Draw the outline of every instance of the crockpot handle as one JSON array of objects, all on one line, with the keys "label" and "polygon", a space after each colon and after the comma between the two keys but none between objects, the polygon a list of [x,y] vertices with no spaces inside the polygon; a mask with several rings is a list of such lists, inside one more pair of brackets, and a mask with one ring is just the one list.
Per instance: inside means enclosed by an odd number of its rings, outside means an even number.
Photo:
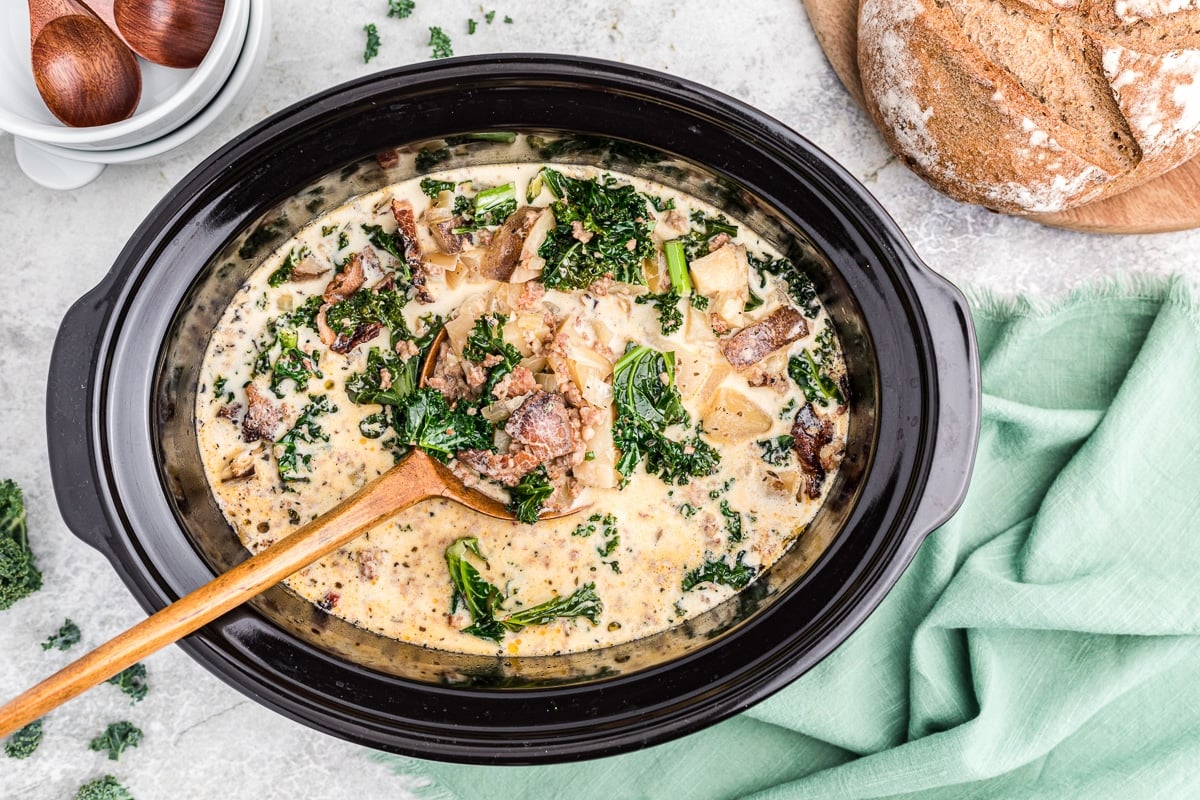
[{"label": "crockpot handle", "polygon": [[96,287],[79,299],[67,312],[57,334],[49,366],[47,401],[47,438],[53,488],[60,511],[69,529],[79,538],[112,559],[114,554],[108,543],[111,533],[100,498],[93,440],[93,405],[95,382],[102,345],[102,333],[114,304],[111,273]]},{"label": "crockpot handle", "polygon": [[923,265],[915,258],[908,271],[926,313],[936,366],[937,386],[937,428],[928,481],[914,520],[914,529],[924,536],[947,521],[960,506],[966,494],[975,458],[981,419],[981,389],[979,357],[971,315],[965,297],[955,286]]}]

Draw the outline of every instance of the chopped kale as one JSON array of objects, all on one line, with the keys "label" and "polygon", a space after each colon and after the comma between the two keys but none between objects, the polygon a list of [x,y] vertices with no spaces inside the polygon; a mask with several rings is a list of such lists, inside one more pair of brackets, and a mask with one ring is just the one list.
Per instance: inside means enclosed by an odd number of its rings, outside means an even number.
[{"label": "chopped kale", "polygon": [[287,281],[290,277],[295,268],[303,259],[312,254],[307,246],[302,246],[299,250],[292,248],[280,267],[273,271],[268,278],[268,285],[272,287],[278,287]]},{"label": "chopped kale", "polygon": [[782,435],[773,438],[762,440],[756,442],[762,451],[761,457],[766,462],[774,466],[782,466],[789,462],[795,438],[790,435]]},{"label": "chopped kale", "polygon": [[492,24],[496,15],[496,10],[492,10],[485,13],[485,20],[488,24]]},{"label": "chopped kale", "polygon": [[679,239],[683,246],[688,263],[708,254],[710,250],[710,244],[715,237],[722,233],[734,238],[738,232],[738,227],[732,223],[723,215],[719,215],[715,218],[707,215],[699,210],[694,210],[690,216],[692,227],[691,231]]},{"label": "chopped kale", "polygon": [[512,182],[482,190],[476,193],[473,199],[469,201],[461,195],[456,197],[453,212],[463,218],[463,224],[453,229],[453,233],[460,234],[470,232],[483,228],[500,226],[517,208],[515,185]]},{"label": "chopped kale", "polygon": [[43,737],[43,721],[38,719],[13,733],[4,743],[4,752],[9,758],[24,759],[32,755],[40,745]]},{"label": "chopped kale", "polygon": [[667,427],[674,425],[687,425],[691,422],[674,381],[674,353],[665,353],[631,343],[625,353],[614,366],[613,389],[617,412],[613,432],[613,442],[622,453],[616,467],[625,482],[644,458],[646,471],[667,483],[686,484],[690,478],[709,475],[716,471],[720,454],[696,433],[683,440],[672,440],[666,436]]},{"label": "chopped kale", "polygon": [[284,381],[291,380],[295,391],[305,391],[310,377],[324,377],[316,366],[318,356],[315,350],[310,354],[298,348],[298,334],[293,330],[280,329],[277,334],[277,340],[280,345],[280,353],[271,368],[270,388],[277,398],[284,398],[282,388]]},{"label": "chopped kale", "polygon": [[505,16],[503,20],[504,24],[513,24],[513,18],[510,16]]},{"label": "chopped kale", "polygon": [[707,309],[709,305],[709,297],[694,293],[689,297],[689,301],[692,307],[702,311]]},{"label": "chopped kale", "polygon": [[682,591],[689,591],[698,585],[706,582],[710,582],[728,586],[738,591],[747,586],[757,573],[757,568],[742,563],[746,554],[743,550],[737,554],[734,565],[729,565],[723,555],[720,560],[707,559],[703,565],[687,572],[682,582]]},{"label": "chopped kale", "polygon": [[9,608],[16,602],[40,589],[42,585],[42,575],[36,564],[34,555],[29,545],[26,512],[22,491],[12,479],[0,480],[0,611]]},{"label": "chopped kale", "polygon": [[234,398],[234,394],[227,390],[227,378],[223,376],[219,375],[214,379],[213,388],[213,397],[226,403],[232,402]]},{"label": "chopped kale", "polygon": [[68,618],[64,622],[58,631],[41,644],[43,650],[55,649],[64,651],[81,641],[81,632],[77,624]]},{"label": "chopped kale", "polygon": [[317,423],[317,419],[321,414],[334,413],[339,409],[330,403],[326,395],[309,395],[309,403],[305,406],[295,424],[275,442],[274,446],[280,479],[286,485],[290,483],[308,482],[308,478],[300,475],[301,469],[310,470],[312,454],[302,452],[298,449],[299,445],[328,441],[329,437]]},{"label": "chopped kale", "polygon": [[122,752],[129,748],[136,747],[142,739],[144,734],[141,730],[128,721],[118,721],[109,725],[101,734],[91,740],[89,744],[89,749],[99,752],[107,751],[109,760],[117,760]]},{"label": "chopped kale", "polygon": [[499,644],[506,632],[516,632],[530,625],[541,625],[560,619],[583,617],[595,624],[599,621],[602,605],[593,583],[586,584],[567,596],[558,596],[540,604],[501,617],[505,597],[499,589],[484,579],[469,559],[472,555],[487,564],[475,537],[466,537],[456,541],[444,552],[454,589],[452,612],[461,605],[468,610],[473,623],[462,631]]},{"label": "chopped kale", "polygon": [[678,509],[680,514],[685,518],[690,518],[696,514],[699,510],[699,508],[688,503],[683,503]]},{"label": "chopped kale", "polygon": [[845,404],[845,397],[837,381],[830,377],[829,370],[837,357],[836,344],[832,327],[826,322],[825,328],[814,338],[815,350],[805,348],[800,355],[790,357],[788,365],[788,374],[801,389],[807,401],[826,407],[832,402],[839,405]]},{"label": "chopped kale", "polygon": [[[556,223],[539,250],[539,256],[547,261],[541,279],[548,288],[565,290],[582,289],[607,274],[622,283],[644,285],[643,261],[653,256],[654,246],[650,234],[653,222],[644,196],[632,185],[619,185],[615,178],[591,179],[570,178],[548,167],[541,171],[545,184],[556,199],[551,206]],[[581,241],[576,235],[577,228],[587,241]]]},{"label": "chopped kale", "polygon": [[344,249],[349,246],[350,242],[349,237],[347,232],[343,230],[344,231],[339,232],[337,243],[337,247],[339,251]]},{"label": "chopped kale", "polygon": [[326,324],[335,334],[352,337],[363,328],[375,324],[381,325],[391,330],[392,343],[413,338],[402,312],[408,301],[408,294],[392,289],[358,291],[327,309],[325,316]]},{"label": "chopped kale", "polygon": [[106,775],[80,787],[73,800],[134,800],[133,796],[112,775]]},{"label": "chopped kale", "polygon": [[554,488],[544,465],[538,465],[535,469],[524,475],[518,484],[510,489],[510,501],[506,508],[518,521],[528,524],[536,523],[546,500],[553,494]]},{"label": "chopped kale", "polygon": [[469,17],[467,28],[468,35],[473,35],[476,31],[477,27],[477,23],[475,19]]},{"label": "chopped kale", "polygon": [[386,405],[399,405],[407,395],[416,389],[419,376],[420,356],[405,359],[393,351],[372,347],[368,354],[364,371],[353,375],[345,382],[346,391],[351,401],[357,404],[376,403]]},{"label": "chopped kale", "polygon": [[453,52],[450,39],[443,31],[440,27],[429,27],[430,37],[428,44],[432,47],[431,57],[435,59],[447,58],[453,56]]},{"label": "chopped kale", "polygon": [[725,520],[725,528],[728,535],[728,541],[734,543],[742,541],[744,533],[743,532],[742,517],[741,513],[731,508],[727,500],[722,500],[719,506],[720,511]]},{"label": "chopped kale", "polygon": [[[403,282],[411,282],[412,278],[406,255],[406,249],[407,245],[404,234],[399,228],[390,232],[385,231],[382,226],[376,225],[362,224],[361,228],[367,233],[370,243],[393,257],[402,277]],[[361,291],[354,294],[363,294]]]},{"label": "chopped kale", "polygon": [[415,166],[419,173],[429,172],[439,164],[451,158],[451,152],[447,147],[432,149],[424,149],[418,152],[415,157]]},{"label": "chopped kale", "polygon": [[747,253],[750,265],[760,274],[769,273],[779,276],[786,284],[789,297],[811,319],[818,315],[820,308],[815,287],[808,275],[798,269],[790,259],[762,257]]},{"label": "chopped kale", "polygon": [[655,195],[645,194],[647,200],[656,211],[661,213],[676,208],[675,203],[673,198],[664,201],[661,197]]},{"label": "chopped kale", "polygon": [[359,423],[359,428],[360,432],[365,438],[372,439],[377,439],[384,435],[391,427],[391,420],[387,409],[371,414],[364,418]]},{"label": "chopped kale", "polygon": [[680,294],[673,288],[663,293],[649,293],[637,296],[635,300],[636,304],[653,304],[657,312],[662,333],[665,337],[677,331],[681,328],[683,321],[682,313],[679,307]]},{"label": "chopped kale", "polygon": [[464,344],[462,354],[465,359],[474,363],[481,363],[490,356],[501,359],[489,368],[488,376],[484,385],[483,396],[485,403],[492,395],[492,391],[504,376],[510,373],[521,362],[521,355],[515,346],[504,341],[503,330],[508,318],[504,315],[491,314],[478,317]]},{"label": "chopped kale", "polygon": [[477,414],[469,414],[464,410],[451,407],[443,394],[435,388],[420,388],[406,396],[397,407],[402,413],[402,420],[398,426],[398,439],[401,444],[417,446],[439,460],[445,461],[453,454],[464,449],[491,449],[494,429],[486,419]]},{"label": "chopped kale", "polygon": [[368,63],[373,58],[378,55],[380,43],[380,39],[375,23],[369,23],[363,27],[366,36],[366,40],[363,55],[364,63]]},{"label": "chopped kale", "polygon": [[321,232],[323,237],[327,237],[331,235],[338,230],[336,225],[322,225]]},{"label": "chopped kale", "polygon": [[453,191],[456,185],[454,181],[443,181],[430,178],[425,178],[420,181],[420,186],[421,190],[424,194],[432,199],[436,199],[442,191]]},{"label": "chopped kale", "polygon": [[609,514],[601,515],[597,514],[588,519],[601,523],[602,544],[596,548],[598,553],[603,559],[612,555],[621,542],[615,515]]},{"label": "chopped kale", "polygon": [[147,673],[145,664],[138,662],[108,679],[106,683],[117,685],[121,691],[131,698],[131,704],[139,702],[144,698],[148,692]]},{"label": "chopped kale", "polygon": [[388,0],[388,6],[387,17],[392,18],[398,18],[402,19],[410,16],[415,8],[415,4],[414,0]]}]

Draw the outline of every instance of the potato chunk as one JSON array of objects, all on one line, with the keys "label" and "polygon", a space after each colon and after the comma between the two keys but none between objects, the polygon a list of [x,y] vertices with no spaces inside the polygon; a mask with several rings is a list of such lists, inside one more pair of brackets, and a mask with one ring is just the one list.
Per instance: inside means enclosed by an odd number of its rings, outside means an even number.
[{"label": "potato chunk", "polygon": [[729,388],[723,387],[713,393],[712,398],[702,415],[702,422],[705,432],[714,440],[724,443],[735,443],[763,435],[771,429],[772,423],[771,417],[743,394]]},{"label": "potato chunk", "polygon": [[711,296],[725,292],[742,295],[748,300],[749,264],[745,247],[729,243],[706,255],[691,262],[689,269],[695,289],[705,295]]}]

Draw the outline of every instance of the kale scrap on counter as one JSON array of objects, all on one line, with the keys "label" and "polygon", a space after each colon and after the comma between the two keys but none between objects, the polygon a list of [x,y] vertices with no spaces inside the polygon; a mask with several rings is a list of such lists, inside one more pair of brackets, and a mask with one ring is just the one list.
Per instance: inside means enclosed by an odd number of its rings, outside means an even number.
[{"label": "kale scrap on counter", "polygon": [[35,558],[29,544],[26,513],[22,491],[12,479],[0,480],[0,611],[9,608],[16,602],[40,589],[43,581],[42,574],[36,565]]},{"label": "kale scrap on counter", "polygon": [[133,796],[111,775],[106,775],[80,787],[73,800],[134,800]]},{"label": "kale scrap on counter", "polygon": [[9,758],[24,759],[32,755],[40,745],[43,737],[43,721],[39,719],[29,724],[12,734],[4,743],[4,752]]},{"label": "kale scrap on counter", "polygon": [[131,698],[131,705],[143,700],[148,693],[147,672],[144,663],[138,662],[108,679],[106,683],[113,684],[119,687],[121,691]]},{"label": "kale scrap on counter", "polygon": [[41,646],[43,650],[55,649],[65,651],[81,640],[81,632],[77,624],[68,618],[55,634],[51,635]]},{"label": "kale scrap on counter", "polygon": [[91,740],[89,744],[90,751],[105,752],[110,760],[118,760],[121,753],[128,748],[135,747],[140,743],[144,736],[143,732],[129,721],[123,720],[109,724],[103,732]]},{"label": "kale scrap on counter", "polygon": [[499,644],[507,632],[516,632],[528,626],[546,624],[555,620],[582,617],[588,619],[593,625],[598,624],[602,608],[601,599],[596,595],[594,583],[587,583],[569,595],[560,595],[537,605],[506,613],[503,608],[506,598],[498,588],[483,578],[478,569],[469,559],[472,555],[486,565],[487,561],[480,549],[476,537],[465,537],[457,540],[446,549],[445,556],[454,589],[451,607],[452,614],[460,607],[466,608],[473,622],[462,631]]}]

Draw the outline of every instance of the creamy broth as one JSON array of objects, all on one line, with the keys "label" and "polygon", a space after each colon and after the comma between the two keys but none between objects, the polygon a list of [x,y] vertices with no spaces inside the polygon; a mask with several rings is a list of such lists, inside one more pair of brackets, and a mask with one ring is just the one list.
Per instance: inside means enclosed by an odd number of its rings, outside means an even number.
[{"label": "creamy broth", "polygon": [[[402,316],[418,343],[438,316],[450,322],[447,363],[465,360],[461,341],[482,318],[498,323],[539,385],[508,403],[478,402],[472,413],[503,415],[542,390],[575,396],[565,406],[581,429],[576,449],[555,462],[569,465],[548,505],[587,504],[583,512],[530,524],[490,519],[444,500],[424,501],[286,580],[292,590],[332,614],[382,635],[438,649],[480,654],[545,655],[598,648],[638,639],[680,623],[727,599],[786,552],[817,512],[835,476],[847,429],[841,350],[815,297],[798,314],[781,277],[750,266],[746,286],[730,289],[704,270],[708,255],[762,264],[780,255],[734,219],[738,234],[709,240],[710,251],[690,260],[697,301],[679,300],[680,329],[664,334],[658,305],[635,298],[671,288],[662,245],[693,231],[692,211],[715,220],[721,211],[666,186],[611,172],[618,185],[631,184],[655,201],[646,205],[656,254],[647,264],[649,288],[606,280],[574,291],[540,290],[539,276],[513,284],[484,278],[479,259],[500,237],[495,225],[465,233],[463,253],[446,253],[444,239],[431,234],[430,222],[446,215],[455,198],[513,182],[517,199],[542,184],[541,164],[476,166],[432,175],[455,188],[431,199],[415,179],[362,196],[307,225],[261,264],[232,299],[209,342],[197,391],[196,420],[204,467],[218,504],[248,550],[259,552],[347,497],[395,464],[398,438],[377,403],[354,403],[347,387],[369,368],[370,349],[396,353],[386,328],[342,353],[332,351],[318,327],[295,322],[337,278],[334,267],[365,251],[361,292],[388,285],[404,264],[377,244],[399,226],[392,201],[406,201],[414,212],[423,286],[396,285],[410,297]],[[674,384],[689,420],[666,428],[667,439],[697,437],[720,454],[712,473],[668,484],[640,463],[626,475],[612,469],[611,459],[621,456],[607,430],[614,418],[613,371],[630,343],[674,355]],[[464,631],[474,621],[452,584],[445,552],[459,542],[458,553],[501,595],[508,614],[586,589],[600,600],[590,618],[570,616],[506,631],[497,641]],[[732,364],[744,355],[727,344],[740,334],[753,351],[755,325],[802,315],[805,333],[739,369]],[[450,461],[462,476],[499,498],[511,496],[508,487],[466,466],[465,456]],[[567,343],[570,374],[547,375],[547,347],[556,334]],[[300,355],[305,379],[280,379],[280,354],[289,346]],[[783,440],[803,424],[822,433],[806,464],[800,442]],[[251,393],[279,418],[250,426]],[[576,166],[553,166],[561,174],[593,180],[611,173]],[[538,266],[526,247],[513,281]],[[809,398],[789,372],[811,368]],[[545,186],[528,204],[547,207],[555,198]],[[419,344],[401,341],[398,350],[410,356]],[[462,550],[466,538],[474,538],[477,553]]]}]

